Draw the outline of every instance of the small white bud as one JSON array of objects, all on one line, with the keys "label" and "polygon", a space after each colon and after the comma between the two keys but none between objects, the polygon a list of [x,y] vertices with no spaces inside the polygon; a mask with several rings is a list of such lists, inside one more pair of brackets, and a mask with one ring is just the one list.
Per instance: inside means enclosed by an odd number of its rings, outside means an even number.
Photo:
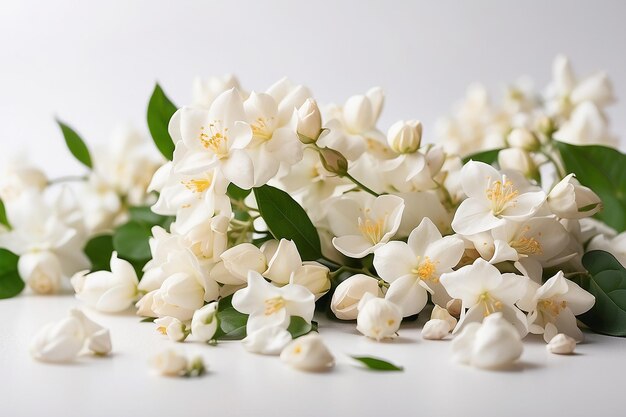
[{"label": "small white bud", "polygon": [[572,338],[564,334],[560,333],[553,337],[550,341],[546,346],[547,351],[554,354],[571,354],[574,352],[576,345],[576,341]]},{"label": "small white bud", "polygon": [[451,329],[449,324],[446,320],[438,319],[431,319],[424,324],[423,328],[421,333],[423,338],[429,340],[440,340],[445,338],[449,333]]}]

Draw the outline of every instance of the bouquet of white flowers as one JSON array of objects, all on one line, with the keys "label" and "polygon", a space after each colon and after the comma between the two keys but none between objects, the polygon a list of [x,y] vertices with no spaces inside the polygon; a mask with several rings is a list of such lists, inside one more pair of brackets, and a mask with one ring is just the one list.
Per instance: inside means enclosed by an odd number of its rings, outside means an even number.
[{"label": "bouquet of white flowers", "polygon": [[[233,76],[195,81],[193,104],[178,109],[157,84],[148,105],[147,120],[152,139],[166,161],[149,152],[139,133],[121,130],[107,147],[92,153],[77,133],[64,123],[58,122],[71,153],[90,170],[86,176],[49,181],[41,171],[23,161],[6,165],[0,186],[0,298],[17,296],[27,285],[38,294],[56,292],[69,277],[79,300],[103,312],[122,312],[136,303],[137,312],[173,341],[193,340],[210,343],[239,339],[251,353],[280,354],[284,361],[304,370],[328,369],[334,360],[320,338],[309,333],[318,331],[315,315],[355,322],[357,331],[374,340],[393,339],[402,330],[401,323],[429,311],[421,334],[428,339],[453,338],[452,351],[459,361],[487,368],[505,365],[521,356],[523,339],[528,333],[541,334],[552,352],[569,353],[583,336],[578,321],[594,331],[615,336],[626,336],[626,156],[617,150],[603,109],[613,101],[612,88],[604,72],[577,80],[566,57],[556,58],[551,83],[541,95],[522,82],[509,87],[501,104],[491,104],[485,88],[474,85],[452,115],[437,122],[436,131],[440,144],[424,144],[421,121],[399,120],[384,134],[377,126],[385,98],[380,87],[349,98],[343,105],[320,108],[307,88],[282,79],[263,92],[245,92]],[[360,358],[370,367],[390,367],[368,358]]]}]

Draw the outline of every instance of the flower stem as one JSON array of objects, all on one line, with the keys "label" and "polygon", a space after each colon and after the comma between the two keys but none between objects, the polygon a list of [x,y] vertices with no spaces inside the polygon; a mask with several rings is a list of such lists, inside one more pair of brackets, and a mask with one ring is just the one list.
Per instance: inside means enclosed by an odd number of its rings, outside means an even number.
[{"label": "flower stem", "polygon": [[345,177],[349,179],[356,185],[364,191],[376,197],[379,197],[380,195],[363,184],[355,178],[350,174],[346,172]]}]

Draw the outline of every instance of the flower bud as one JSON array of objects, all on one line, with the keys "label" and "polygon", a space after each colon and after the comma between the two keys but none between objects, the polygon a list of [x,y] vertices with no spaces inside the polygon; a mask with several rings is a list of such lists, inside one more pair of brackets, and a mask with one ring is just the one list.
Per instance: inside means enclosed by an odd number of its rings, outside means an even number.
[{"label": "flower bud", "polygon": [[490,369],[508,366],[520,357],[523,351],[523,346],[520,335],[516,328],[503,317],[501,313],[493,313],[486,317],[481,324],[477,323],[469,323],[464,328],[452,341],[452,348],[454,359],[459,362],[481,368]]},{"label": "flower bud", "polygon": [[446,305],[446,309],[451,316],[456,318],[460,317],[461,312],[462,308],[462,301],[459,299],[453,299],[449,301],[448,301]]},{"label": "flower bud", "polygon": [[345,176],[348,171],[348,163],[346,158],[339,152],[335,150],[326,147],[317,149],[320,157],[320,161],[323,167],[329,172],[337,175],[341,177]]},{"label": "flower bud", "polygon": [[243,346],[248,352],[269,355],[279,355],[283,350],[292,340],[291,334],[286,330],[279,326],[269,326],[267,327],[263,327],[247,335],[242,341]]},{"label": "flower bud", "polygon": [[152,310],[152,306],[154,299],[155,293],[159,290],[153,290],[144,295],[135,305],[137,309],[136,315],[143,317],[157,317],[158,315]]},{"label": "flower bud", "polygon": [[368,292],[359,303],[358,307],[357,326],[357,330],[366,336],[378,341],[389,338],[395,337],[403,317],[401,309],[397,305],[390,301],[383,298],[377,298]]},{"label": "flower bud", "polygon": [[378,279],[362,274],[358,274],[350,277],[340,283],[334,291],[330,306],[332,311],[338,319],[345,320],[356,320],[358,313],[358,304],[366,293],[378,296],[382,295],[378,283]]},{"label": "flower bud", "polygon": [[311,333],[294,340],[285,347],[280,356],[281,360],[285,363],[297,369],[312,372],[319,372],[326,371],[334,366],[334,358],[322,340],[321,336],[315,333]]},{"label": "flower bud", "polygon": [[438,305],[435,305],[431,313],[431,319],[438,319],[446,321],[448,323],[450,330],[454,329],[457,323],[457,319],[451,315],[447,309],[443,308]]},{"label": "flower bud", "polygon": [[112,349],[112,344],[109,330],[91,320],[79,309],[70,309],[70,315],[80,321],[86,337],[86,344],[87,348],[97,355],[106,355],[110,353]]},{"label": "flower bud", "polygon": [[550,341],[546,346],[548,352],[556,354],[571,354],[574,352],[576,345],[576,341],[572,338],[564,334],[560,333],[553,337]]},{"label": "flower bud", "polygon": [[522,173],[529,178],[534,178],[538,177],[538,170],[536,165],[528,152],[519,148],[509,148],[501,150],[498,154],[498,162],[502,170],[514,170]]},{"label": "flower bud", "polygon": [[193,316],[193,313],[204,305],[204,298],[205,292],[204,288],[193,275],[184,272],[180,272],[172,275],[164,281],[160,289],[154,294],[152,306],[152,310],[160,317],[170,316],[182,321],[190,320]]},{"label": "flower bud", "polygon": [[191,324],[191,332],[195,339],[202,342],[207,342],[213,338],[217,330],[219,322],[216,315],[218,306],[218,302],[212,302],[199,309],[194,312]]},{"label": "flower bud", "polygon": [[188,332],[185,325],[181,321],[176,318],[172,317],[164,317],[162,318],[157,318],[154,322],[157,326],[157,330],[164,335],[165,335],[171,340],[177,342],[183,342],[186,338],[188,336]]},{"label": "flower bud", "polygon": [[402,154],[407,154],[416,152],[420,146],[422,135],[422,122],[415,120],[410,120],[408,121],[399,121],[395,123],[389,128],[387,136],[388,143],[391,149],[396,152]]},{"label": "flower bud", "polygon": [[151,358],[150,363],[151,368],[160,375],[169,376],[183,376],[187,370],[188,362],[186,357],[179,354],[172,350],[167,350],[158,354]]},{"label": "flower bud", "polygon": [[424,324],[423,328],[421,333],[423,338],[429,340],[440,340],[445,338],[449,333],[451,329],[449,324],[446,320],[438,319],[431,319]]},{"label": "flower bud", "polygon": [[80,321],[74,317],[67,317],[55,323],[51,323],[43,327],[36,335],[30,347],[31,354],[35,359],[46,362],[69,362],[75,359],[83,347],[85,339],[85,333]]},{"label": "flower bud", "polygon": [[299,138],[302,143],[307,144],[316,143],[322,129],[321,113],[315,100],[311,99],[307,99],[302,106],[298,109],[297,116],[297,133]]},{"label": "flower bud", "polygon": [[49,294],[56,293],[59,289],[61,284],[62,272],[61,265],[57,256],[51,252],[47,251],[33,252],[27,253],[21,256],[18,263],[18,270],[21,277],[35,293],[42,294]]},{"label": "flower bud", "polygon": [[302,266],[300,267],[292,274],[290,282],[296,284],[306,287],[310,292],[314,294],[316,300],[320,298],[330,290],[331,284],[329,272],[329,269],[325,266],[316,262],[304,262]]},{"label": "flower bud", "polygon": [[562,218],[571,219],[580,219],[586,217],[590,217],[602,209],[602,203],[597,194],[587,187],[581,185],[575,178],[574,174],[570,174],[553,187],[548,195],[547,202],[553,213]]},{"label": "flower bud", "polygon": [[540,143],[536,136],[532,132],[527,129],[523,128],[514,128],[509,134],[507,139],[508,145],[515,148],[519,148],[528,151],[535,151],[539,149]]}]

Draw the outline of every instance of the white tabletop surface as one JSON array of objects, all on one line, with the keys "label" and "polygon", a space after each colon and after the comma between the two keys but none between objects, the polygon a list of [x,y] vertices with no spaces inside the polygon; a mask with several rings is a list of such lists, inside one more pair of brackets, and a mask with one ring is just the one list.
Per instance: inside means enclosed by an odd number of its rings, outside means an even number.
[{"label": "white tabletop surface", "polygon": [[[304,416],[474,416],[624,416],[624,376],[626,372],[626,340],[589,334],[574,356],[560,356],[547,353],[542,339],[527,337],[521,363],[513,370],[496,372],[482,371],[451,363],[449,341],[421,340],[419,326],[414,323],[402,328],[398,339],[388,343],[377,343],[358,335],[353,324],[321,321],[320,331],[337,359],[337,366],[332,372],[321,374],[302,373],[285,366],[278,358],[248,354],[238,342],[223,343],[216,347],[190,342],[176,345],[157,333],[152,323],[141,323],[133,314],[105,315],[85,309],[89,316],[111,330],[115,354],[105,358],[81,357],[75,364],[65,365],[44,364],[33,360],[28,352],[29,341],[41,326],[62,317],[79,302],[70,296],[43,297],[26,294],[13,299],[0,301],[2,328],[0,332],[0,415],[8,417],[31,416],[62,417],[186,416],[255,416],[259,417]],[[211,370],[204,377],[188,379],[159,377],[150,372],[147,362],[150,356],[165,348],[175,348],[189,355],[201,355]],[[405,372],[381,373],[364,370],[354,364],[345,354],[361,354],[381,357],[405,367]]]}]

